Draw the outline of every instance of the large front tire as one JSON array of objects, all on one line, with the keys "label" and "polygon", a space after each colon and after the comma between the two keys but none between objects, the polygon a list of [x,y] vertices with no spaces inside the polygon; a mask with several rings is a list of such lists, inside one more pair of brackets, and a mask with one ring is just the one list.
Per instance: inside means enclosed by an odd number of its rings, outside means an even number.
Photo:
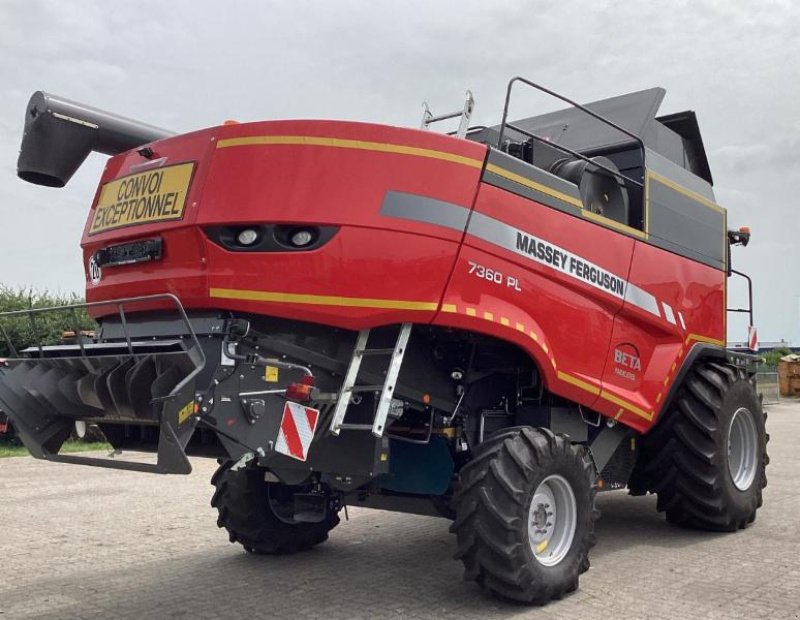
[{"label": "large front tire", "polygon": [[282,496],[290,497],[292,488],[276,483],[265,482],[263,469],[245,467],[234,470],[230,461],[219,466],[211,481],[216,489],[210,504],[218,510],[218,527],[228,530],[230,542],[239,543],[249,552],[263,554],[289,554],[308,549],[327,540],[329,531],[340,522],[336,510],[330,507],[324,520],[314,523],[293,521],[290,511],[284,514],[280,509]]},{"label": "large front tire", "polygon": [[461,469],[459,486],[454,498],[456,518],[450,529],[457,535],[458,549],[456,556],[465,564],[465,579],[476,581],[486,589],[505,598],[525,603],[542,604],[577,589],[580,575],[589,568],[588,551],[595,544],[594,525],[599,513],[595,508],[596,476],[593,462],[583,447],[571,444],[565,436],[555,435],[548,430],[523,427],[502,431],[479,446],[472,460]]},{"label": "large front tire", "polygon": [[756,511],[762,504],[762,492],[767,483],[765,469],[769,460],[766,449],[768,438],[765,428],[766,417],[755,388],[741,369],[730,365],[707,362],[697,364],[689,373],[673,404],[650,435],[646,437],[642,456],[641,477],[647,489],[658,494],[657,509],[666,513],[667,520],[681,526],[718,531],[734,531],[745,527],[756,520]]}]

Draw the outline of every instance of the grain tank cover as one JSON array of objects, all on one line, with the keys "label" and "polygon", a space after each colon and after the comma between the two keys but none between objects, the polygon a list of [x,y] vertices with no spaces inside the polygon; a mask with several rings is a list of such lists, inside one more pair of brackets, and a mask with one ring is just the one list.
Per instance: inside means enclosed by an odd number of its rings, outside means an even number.
[{"label": "grain tank cover", "polygon": [[[687,111],[660,117],[656,115],[666,93],[664,88],[656,87],[588,103],[585,107],[640,137],[646,147],[670,160],[712,184],[713,182],[695,113]],[[624,150],[633,143],[628,137],[606,124],[600,122],[578,109],[571,107],[561,110],[515,121],[514,125],[560,145],[585,154],[606,153],[618,150]],[[491,130],[499,130],[499,125]]]}]

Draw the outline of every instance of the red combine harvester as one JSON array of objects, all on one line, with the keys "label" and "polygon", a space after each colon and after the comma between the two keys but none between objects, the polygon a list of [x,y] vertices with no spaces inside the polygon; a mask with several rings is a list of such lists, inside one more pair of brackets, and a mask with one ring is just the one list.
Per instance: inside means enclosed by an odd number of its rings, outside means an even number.
[{"label": "red combine harvester", "polygon": [[[658,493],[658,507],[671,523],[730,532],[754,522],[765,484],[767,434],[750,356],[726,351],[726,297],[731,245],[748,243],[749,231],[727,231],[726,213],[714,200],[710,170],[694,112],[654,117],[666,91],[656,87],[583,106],[517,77],[510,82],[500,126],[468,128],[472,98],[461,112],[436,118],[426,109],[422,129],[441,118],[462,117],[455,135],[363,123],[324,121],[273,121],[225,125],[178,135],[40,92],[30,101],[17,173],[26,181],[61,188],[92,150],[110,155],[81,239],[87,279],[86,307],[99,324],[92,340],[13,350],[0,381],[0,402],[33,455],[48,460],[158,473],[189,473],[189,455],[220,458],[212,501],[231,540],[256,553],[291,553],[324,542],[346,504],[450,517],[467,578],[506,598],[540,604],[576,589],[595,539],[595,492],[628,487],[633,494]],[[99,425],[114,449],[156,451],[157,460],[142,462],[58,454],[76,421]],[[506,118],[513,85],[535,87],[570,104],[565,110],[511,122]]]}]

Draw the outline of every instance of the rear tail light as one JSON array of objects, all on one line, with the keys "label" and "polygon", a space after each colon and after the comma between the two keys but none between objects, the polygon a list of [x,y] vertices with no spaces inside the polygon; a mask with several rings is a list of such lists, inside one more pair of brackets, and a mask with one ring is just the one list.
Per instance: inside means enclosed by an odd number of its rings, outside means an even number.
[{"label": "rear tail light", "polygon": [[205,228],[206,234],[212,241],[228,250],[238,252],[271,252],[304,251],[315,250],[323,246],[331,240],[338,230],[337,226],[324,226],[312,224],[244,224],[240,225],[216,226]]},{"label": "rear tail light", "polygon": [[302,228],[289,233],[289,241],[291,245],[298,248],[307,246],[313,242],[318,235],[318,231],[313,228]]},{"label": "rear tail light", "polygon": [[285,397],[290,400],[301,402],[310,402],[313,389],[314,389],[314,377],[309,375],[302,377],[301,381],[292,383],[286,388]]},{"label": "rear tail light", "polygon": [[258,239],[258,232],[251,228],[247,228],[238,233],[237,238],[238,243],[243,246],[250,246],[254,244]]}]

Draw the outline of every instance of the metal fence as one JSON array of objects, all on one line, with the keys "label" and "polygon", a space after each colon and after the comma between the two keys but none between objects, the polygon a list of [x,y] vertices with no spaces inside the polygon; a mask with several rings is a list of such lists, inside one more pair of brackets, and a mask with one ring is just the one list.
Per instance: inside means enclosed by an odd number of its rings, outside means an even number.
[{"label": "metal fence", "polygon": [[760,367],[756,375],[758,390],[762,395],[764,405],[777,404],[780,399],[778,373],[777,368],[765,366]]}]

